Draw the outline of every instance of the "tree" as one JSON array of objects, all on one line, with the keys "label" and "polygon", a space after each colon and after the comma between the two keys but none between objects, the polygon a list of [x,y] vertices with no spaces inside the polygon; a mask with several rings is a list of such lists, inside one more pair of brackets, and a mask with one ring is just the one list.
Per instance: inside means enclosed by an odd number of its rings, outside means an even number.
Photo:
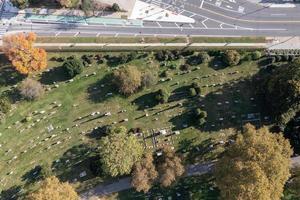
[{"label": "tree", "polygon": [[139,161],[143,153],[143,148],[142,146],[134,135],[127,135],[127,131],[125,127],[120,127],[118,128],[112,128],[108,136],[104,137],[100,140],[100,148],[101,146],[100,156],[103,169],[104,172],[114,177],[120,175],[124,175],[130,173],[134,164]]},{"label": "tree", "polygon": [[11,2],[14,6],[19,8],[20,9],[24,9],[28,7],[29,5],[29,1],[27,0],[11,0]]},{"label": "tree", "polygon": [[129,95],[132,94],[137,91],[137,90],[141,85],[141,72],[134,66],[126,66],[128,67],[123,67],[119,69],[114,71],[113,75],[114,77],[114,81],[115,85],[116,85],[121,93],[125,95]]},{"label": "tree", "polygon": [[5,54],[12,63],[13,67],[22,74],[29,74],[45,69],[47,66],[47,55],[44,49],[39,48],[35,48],[33,45],[36,39],[36,35],[32,32],[27,34],[20,33],[16,34],[10,34],[3,37],[3,50]]},{"label": "tree", "polygon": [[132,185],[138,192],[142,191],[147,193],[152,186],[154,182],[157,178],[158,177],[158,173],[155,168],[155,166],[153,163],[153,157],[151,153],[146,153],[141,160],[134,165],[132,175]]},{"label": "tree", "polygon": [[40,188],[36,191],[28,195],[26,199],[31,200],[79,200],[79,197],[73,188],[69,183],[61,183],[56,177],[52,176],[47,178],[41,183]]},{"label": "tree", "polygon": [[119,6],[117,3],[113,3],[112,8],[111,6],[112,10],[112,11],[117,12],[121,11],[121,10]]},{"label": "tree", "polygon": [[198,56],[200,59],[202,63],[209,63],[211,59],[208,53],[203,51],[201,52],[199,52]]},{"label": "tree", "polygon": [[257,60],[261,58],[262,57],[262,53],[259,51],[254,51],[254,53],[253,51],[251,55],[253,60]]},{"label": "tree", "polygon": [[157,82],[157,76],[155,75],[150,71],[146,71],[142,76],[141,84],[142,86],[147,88],[156,84]]},{"label": "tree", "polygon": [[256,130],[254,126],[247,124],[244,128],[243,134],[239,134],[236,139],[235,143],[231,144],[225,152],[221,159],[217,163],[215,167],[215,173],[217,185],[221,191],[221,195],[223,199],[238,200],[279,200],[282,195],[284,185],[290,175],[289,171],[290,163],[290,157],[292,154],[292,150],[288,141],[280,134],[272,134],[266,127]]},{"label": "tree", "polygon": [[240,63],[240,59],[241,57],[239,53],[235,50],[226,50],[224,53],[223,58],[225,63],[230,66],[234,66],[239,64]]},{"label": "tree", "polygon": [[11,105],[10,101],[6,98],[5,97],[1,97],[0,100],[0,113],[4,113],[4,114],[9,112],[10,108],[11,110]]},{"label": "tree", "polygon": [[44,94],[44,89],[41,83],[35,80],[28,78],[24,80],[19,87],[20,94],[27,99],[31,100],[38,99],[40,97]]},{"label": "tree", "polygon": [[76,7],[79,3],[79,0],[57,0],[59,4],[63,7],[70,8]]},{"label": "tree", "polygon": [[195,114],[195,118],[200,126],[202,126],[206,123],[207,113],[206,111],[202,111],[199,107],[197,110],[196,108]]},{"label": "tree", "polygon": [[63,67],[66,74],[69,78],[72,78],[81,73],[82,73],[83,69],[83,64],[79,59],[75,58],[74,58],[70,60],[66,60],[63,64]]},{"label": "tree", "polygon": [[182,176],[185,170],[183,165],[182,162],[181,158],[176,155],[174,149],[173,151],[170,147],[166,146],[163,150],[163,154],[162,159],[161,159],[159,164],[158,169],[160,176],[159,181],[161,185],[161,186],[166,187],[170,186],[178,177]]},{"label": "tree", "polygon": [[159,103],[164,103],[168,102],[168,99],[170,95],[168,91],[164,89],[159,89],[156,93],[155,98],[158,102]]}]

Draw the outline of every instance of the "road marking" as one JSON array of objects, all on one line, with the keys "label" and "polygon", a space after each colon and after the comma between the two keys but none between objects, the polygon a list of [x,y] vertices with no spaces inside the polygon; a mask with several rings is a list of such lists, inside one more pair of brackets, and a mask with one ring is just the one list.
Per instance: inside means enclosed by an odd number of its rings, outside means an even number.
[{"label": "road marking", "polygon": [[208,18],[204,19],[206,20],[201,21],[202,25],[207,29],[208,28],[204,22],[208,20]]},{"label": "road marking", "polygon": [[80,33],[78,32],[74,34],[74,38],[75,37]]},{"label": "road marking", "polygon": [[119,33],[117,33],[116,32],[115,37],[118,37]]},{"label": "road marking", "polygon": [[162,27],[160,23],[159,25],[159,22],[156,22],[157,25],[161,28]]},{"label": "road marking", "polygon": [[57,32],[55,35],[56,38],[60,33],[61,32]]},{"label": "road marking", "polygon": [[175,24],[179,29],[180,27],[176,22]]},{"label": "road marking", "polygon": [[271,16],[286,16],[286,14],[271,14]]},{"label": "road marking", "polygon": [[188,25],[192,28],[193,28],[195,27],[191,24]]},{"label": "road marking", "polygon": [[204,1],[205,0],[202,0],[199,8],[202,8]]},{"label": "road marking", "polygon": [[101,33],[97,33],[96,37],[99,37]]}]

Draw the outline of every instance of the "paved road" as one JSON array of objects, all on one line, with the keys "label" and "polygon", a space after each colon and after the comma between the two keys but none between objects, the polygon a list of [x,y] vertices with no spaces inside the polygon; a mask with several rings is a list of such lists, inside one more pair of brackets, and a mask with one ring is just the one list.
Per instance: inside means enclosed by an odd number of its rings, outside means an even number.
[{"label": "paved road", "polygon": [[[84,200],[89,200],[91,197],[98,196],[106,195],[124,190],[132,188],[131,184],[131,180],[130,176],[125,178],[119,180],[119,181],[111,183],[112,184],[103,185],[99,185],[92,189],[86,192],[81,194],[81,199]],[[213,171],[214,162],[210,162],[210,163],[199,164],[193,165],[188,166],[186,170],[186,175],[188,176],[192,176],[205,174]],[[295,166],[299,166],[300,164],[300,156],[296,157],[293,157],[291,160],[293,168]]]},{"label": "paved road", "polygon": [[[85,193],[81,194],[81,199],[84,200],[88,200],[92,198],[92,197],[106,195],[124,190],[131,188],[131,179],[130,177],[126,177],[119,180],[110,184],[104,185],[99,185]],[[209,172],[212,171],[213,167],[213,163],[205,163],[207,164],[189,165],[186,171],[187,172],[187,176],[191,176],[204,174]]]},{"label": "paved road", "polygon": [[[170,36],[179,35],[234,36],[294,36],[300,34],[300,5],[293,8],[271,8],[271,6],[255,4],[247,0],[142,0],[149,3],[154,4],[172,11],[175,13],[187,16],[193,18],[196,22],[192,24],[184,24],[161,22],[144,21],[142,26],[103,24],[69,24],[65,23],[53,24],[20,21],[11,23],[7,23],[0,27],[0,35],[7,31],[34,31],[41,35],[52,36],[89,36],[112,35],[166,35]],[[14,17],[12,13],[3,12],[2,19]]]}]

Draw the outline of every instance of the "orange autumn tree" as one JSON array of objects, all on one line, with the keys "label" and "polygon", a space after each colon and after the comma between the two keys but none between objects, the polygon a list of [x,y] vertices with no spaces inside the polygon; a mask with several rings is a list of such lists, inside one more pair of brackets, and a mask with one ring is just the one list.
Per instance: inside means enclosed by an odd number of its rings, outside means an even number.
[{"label": "orange autumn tree", "polygon": [[27,34],[22,33],[14,34],[10,34],[3,37],[3,50],[5,54],[12,63],[13,67],[22,74],[27,75],[41,70],[47,68],[47,55],[44,49],[34,47],[33,44],[36,40],[36,33],[31,32]]}]

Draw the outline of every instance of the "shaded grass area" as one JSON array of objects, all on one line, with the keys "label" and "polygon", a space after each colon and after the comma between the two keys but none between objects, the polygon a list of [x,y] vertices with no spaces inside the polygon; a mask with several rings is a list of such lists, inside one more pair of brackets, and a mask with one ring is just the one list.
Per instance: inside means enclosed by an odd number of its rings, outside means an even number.
[{"label": "shaded grass area", "polygon": [[[90,170],[91,160],[96,155],[101,135],[98,130],[108,125],[126,126],[128,129],[139,128],[150,134],[152,129],[166,129],[171,132],[179,129],[181,134],[172,136],[172,145],[185,154],[188,162],[200,161],[214,159],[222,149],[222,145],[214,145],[215,149],[211,149],[210,144],[215,144],[231,135],[230,128],[241,128],[241,115],[250,112],[259,112],[259,107],[254,106],[255,102],[249,100],[253,95],[247,79],[257,72],[258,67],[256,62],[246,62],[238,66],[217,68],[203,64],[192,67],[191,71],[183,72],[178,68],[188,58],[184,58],[174,61],[168,62],[162,68],[152,53],[146,53],[126,65],[136,65],[142,71],[148,70],[160,74],[165,70],[169,69],[172,80],[168,81],[161,81],[147,89],[142,89],[135,94],[127,98],[120,96],[111,83],[110,75],[115,68],[120,66],[110,67],[107,62],[100,64],[94,62],[89,66],[85,68],[82,74],[74,78],[73,82],[67,82],[62,73],[57,74],[62,63],[53,61],[52,57],[62,56],[67,57],[73,55],[80,57],[84,54],[97,54],[93,52],[86,53],[79,52],[49,53],[49,69],[35,77],[45,84],[50,89],[41,99],[32,102],[22,101],[17,103],[0,126],[1,137],[0,164],[0,189],[10,192],[23,187],[27,181],[24,177],[28,177],[40,165],[49,164],[53,173],[63,180],[68,181],[75,185],[78,191],[84,190],[104,181],[112,181],[109,177],[97,176]],[[205,127],[198,127],[193,120],[193,111],[198,107],[204,105],[202,109],[208,112],[207,123]],[[171,93],[172,98],[166,104],[153,104],[154,98],[152,94],[162,87]],[[187,91],[194,80],[201,85],[203,96],[191,97]],[[153,149],[153,141],[151,136],[144,140],[147,149]],[[1,90],[11,88],[19,79],[1,86]],[[230,120],[233,111],[237,117],[235,120]],[[30,115],[33,120],[25,122],[24,119]],[[0,71],[8,68],[10,64],[6,64]],[[157,138],[163,144],[166,138]],[[176,65],[175,69],[168,68],[171,64]],[[103,116],[107,112],[111,112],[112,116]],[[25,186],[25,191],[32,186],[30,184]],[[81,172],[85,172],[86,176],[80,177]],[[101,114],[94,116],[90,114],[97,112]],[[50,126],[54,127],[52,131],[47,131]],[[56,81],[59,87],[55,87],[53,81]],[[145,118],[145,110],[150,115]],[[113,56],[120,53],[108,53]],[[238,104],[234,104],[234,100],[239,100]],[[217,106],[220,101],[223,106]],[[143,137],[138,139],[143,142]],[[224,103],[229,100],[229,104]],[[178,106],[180,102],[183,106]],[[128,122],[123,121],[128,118]],[[221,116],[224,120],[220,121]]]},{"label": "shaded grass area", "polygon": [[219,199],[219,191],[214,187],[214,183],[212,178],[208,175],[204,175],[200,176],[190,177],[183,178],[169,188],[161,188],[158,186],[154,186],[149,192],[145,194],[141,192],[137,192],[132,189],[118,193],[118,199],[123,200],[128,200],[133,199],[137,200],[154,199],[178,199],[201,200],[215,200]]},{"label": "shaded grass area", "polygon": [[38,37],[37,40],[38,43],[142,43],[140,42],[149,43],[185,43],[186,39],[183,37],[132,37],[122,37],[118,36],[120,37]]}]

